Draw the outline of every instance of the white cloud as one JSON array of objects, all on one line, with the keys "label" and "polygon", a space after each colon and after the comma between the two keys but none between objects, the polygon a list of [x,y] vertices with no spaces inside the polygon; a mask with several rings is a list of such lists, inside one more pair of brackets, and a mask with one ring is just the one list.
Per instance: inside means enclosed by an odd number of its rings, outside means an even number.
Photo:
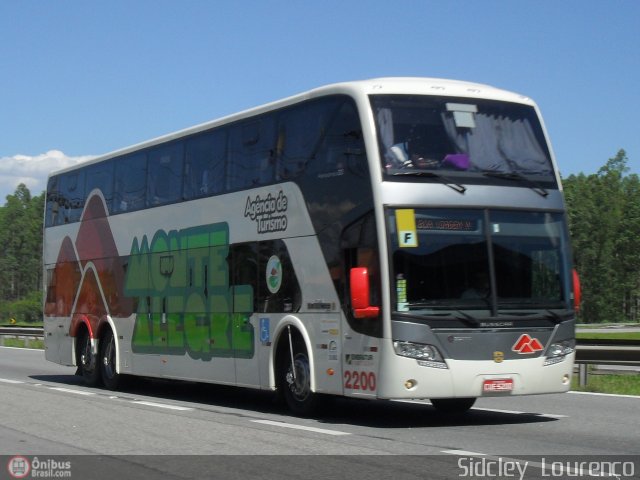
[{"label": "white cloud", "polygon": [[25,184],[33,195],[39,195],[46,187],[46,181],[49,173],[96,158],[90,155],[71,157],[58,150],[51,150],[45,153],[33,156],[25,155],[19,155],[0,157],[0,205],[3,204],[6,196],[14,193],[17,186],[21,183]]}]

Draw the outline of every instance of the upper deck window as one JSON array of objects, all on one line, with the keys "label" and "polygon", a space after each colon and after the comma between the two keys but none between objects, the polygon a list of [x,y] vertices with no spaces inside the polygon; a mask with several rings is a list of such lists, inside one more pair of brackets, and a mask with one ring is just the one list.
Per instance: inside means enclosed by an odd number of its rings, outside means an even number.
[{"label": "upper deck window", "polygon": [[549,152],[539,120],[533,107],[514,103],[468,98],[438,97],[419,95],[374,95],[371,100],[378,133],[380,153],[385,173],[390,176],[414,174],[428,178],[438,171],[450,177],[455,176],[462,183],[480,183],[511,182],[515,180],[539,181],[547,187],[555,187],[555,178]]}]

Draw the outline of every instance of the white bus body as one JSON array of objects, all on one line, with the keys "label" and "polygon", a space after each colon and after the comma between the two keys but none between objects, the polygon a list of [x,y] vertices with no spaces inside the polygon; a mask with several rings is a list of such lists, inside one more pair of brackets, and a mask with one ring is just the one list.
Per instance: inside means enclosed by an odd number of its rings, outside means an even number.
[{"label": "white bus body", "polygon": [[45,216],[44,253],[46,359],[78,367],[88,384],[116,388],[123,375],[181,379],[281,391],[295,413],[311,413],[323,394],[390,399],[429,398],[444,411],[464,411],[479,397],[563,392],[569,389],[575,346],[571,264],[560,178],[536,104],[526,97],[483,85],[438,79],[386,78],[328,86],[124,149],[50,175]]}]

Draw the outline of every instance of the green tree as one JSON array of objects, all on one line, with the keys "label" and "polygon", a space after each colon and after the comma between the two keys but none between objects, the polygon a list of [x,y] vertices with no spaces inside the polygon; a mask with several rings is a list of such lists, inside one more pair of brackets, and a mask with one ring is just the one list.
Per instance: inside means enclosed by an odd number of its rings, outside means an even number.
[{"label": "green tree", "polygon": [[625,150],[621,150],[594,175],[572,175],[564,181],[565,192],[575,265],[580,275],[583,292],[581,320],[587,322],[619,321],[633,319],[637,311],[640,274],[639,264],[640,208],[640,187],[637,175],[628,175],[627,156]]},{"label": "green tree", "polygon": [[42,222],[44,203],[44,194],[32,198],[29,188],[22,184],[17,187],[14,194],[6,196],[6,203],[0,210],[0,242],[3,246],[0,256],[0,301],[2,305],[1,310],[7,315],[16,315],[12,310],[16,307],[30,319],[36,318],[32,305],[39,303],[35,295],[41,295],[42,285]]},{"label": "green tree", "polygon": [[619,261],[617,267],[619,274],[619,285],[623,294],[622,305],[624,317],[632,321],[638,321],[640,316],[640,209],[640,179],[636,173],[623,178],[623,198],[622,215],[618,238],[618,245]]}]

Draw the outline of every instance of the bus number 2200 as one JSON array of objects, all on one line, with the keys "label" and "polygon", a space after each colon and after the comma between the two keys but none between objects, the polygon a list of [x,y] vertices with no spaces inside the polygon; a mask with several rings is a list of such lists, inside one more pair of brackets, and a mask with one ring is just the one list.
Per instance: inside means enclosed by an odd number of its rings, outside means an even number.
[{"label": "bus number 2200", "polygon": [[376,391],[376,378],[375,373],[362,371],[351,371],[347,370],[344,374],[344,388],[353,390]]}]

